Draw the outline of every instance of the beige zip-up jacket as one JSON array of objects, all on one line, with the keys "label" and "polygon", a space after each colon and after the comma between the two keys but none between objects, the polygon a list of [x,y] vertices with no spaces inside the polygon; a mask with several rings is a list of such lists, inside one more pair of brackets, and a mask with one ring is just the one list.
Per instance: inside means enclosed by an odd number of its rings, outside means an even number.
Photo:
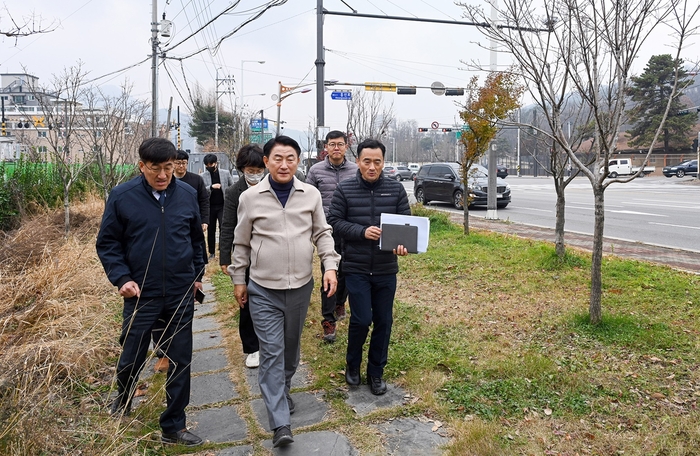
[{"label": "beige zip-up jacket", "polygon": [[326,270],[337,270],[341,256],[334,250],[332,230],[325,217],[320,192],[314,187],[304,183],[295,178],[285,207],[282,206],[270,185],[269,174],[259,183],[241,194],[238,209],[238,223],[235,229],[234,242],[233,262],[228,269],[234,284],[245,284],[245,270],[250,265],[250,279],[263,287],[278,290],[300,288],[312,279],[314,245]]}]

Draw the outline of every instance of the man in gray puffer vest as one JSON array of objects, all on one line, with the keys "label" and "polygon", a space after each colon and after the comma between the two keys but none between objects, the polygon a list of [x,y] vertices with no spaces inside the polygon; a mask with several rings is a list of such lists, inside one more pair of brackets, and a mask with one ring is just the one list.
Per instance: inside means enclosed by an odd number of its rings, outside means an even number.
[{"label": "man in gray puffer vest", "polygon": [[[346,160],[345,154],[348,148],[348,142],[346,134],[337,130],[328,133],[326,137],[326,149],[329,155],[321,162],[317,163],[310,168],[306,178],[306,183],[315,187],[321,192],[324,212],[327,219],[333,194],[339,182],[355,177],[358,167],[354,161]],[[345,318],[345,302],[347,298],[347,292],[345,286],[345,281],[342,274],[342,259],[337,272],[338,287],[334,296],[328,297],[321,288],[323,340],[330,343],[334,342],[336,337],[336,321]],[[335,251],[341,254],[341,238],[334,233]],[[325,269],[321,265],[322,275]]]}]

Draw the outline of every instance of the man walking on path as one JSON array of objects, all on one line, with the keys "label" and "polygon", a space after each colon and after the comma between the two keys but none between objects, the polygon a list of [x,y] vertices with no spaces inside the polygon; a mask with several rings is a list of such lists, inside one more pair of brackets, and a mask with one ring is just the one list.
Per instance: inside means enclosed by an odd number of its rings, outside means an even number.
[{"label": "man walking on path", "polygon": [[206,170],[202,175],[207,189],[210,193],[210,210],[208,220],[207,240],[209,256],[209,260],[214,259],[216,251],[216,235],[217,221],[220,227],[222,221],[225,196],[227,188],[234,185],[234,181],[229,171],[218,167],[218,160],[216,154],[206,154],[203,160]]},{"label": "man walking on path", "polygon": [[201,279],[205,266],[203,258],[203,235],[196,190],[173,177],[176,149],[170,141],[160,138],[151,138],[144,141],[139,148],[141,175],[113,189],[106,205],[96,243],[97,252],[110,282],[117,287],[124,300],[122,332],[120,338],[122,349],[116,372],[118,393],[111,407],[112,415],[129,414],[136,381],[145,361],[152,329],[159,318],[166,322],[163,337],[159,344],[170,361],[165,388],[167,401],[167,407],[160,417],[163,442],[192,446],[199,445],[203,440],[187,430],[185,409],[189,402],[190,390],[190,367],[192,356],[192,326],[195,290],[202,288]]},{"label": "man walking on path", "polygon": [[333,197],[328,220],[334,230],[343,240],[343,265],[351,312],[349,328],[345,378],[348,385],[355,386],[361,384],[360,371],[363,348],[371,323],[373,327],[368,352],[367,381],[373,394],[378,395],[386,393],[387,388],[383,378],[383,372],[386,365],[393,318],[393,304],[396,288],[398,268],[397,255],[407,255],[406,247],[399,245],[392,253],[379,250],[381,213],[411,215],[407,194],[402,184],[383,175],[385,147],[381,142],[370,139],[359,144],[357,150],[357,162],[359,169],[354,179],[345,180],[338,185]]},{"label": "man walking on path", "polygon": [[[347,135],[337,129],[328,133],[326,137],[326,146],[328,153],[327,157],[321,162],[315,164],[310,168],[305,182],[319,189],[322,197],[324,213],[327,219],[333,194],[339,182],[354,177],[359,167],[352,161],[348,161],[345,156],[348,146]],[[338,287],[335,295],[329,297],[321,290],[323,340],[332,344],[336,338],[336,321],[345,318],[345,303],[347,295],[341,260],[338,270]],[[341,239],[334,231],[333,236],[336,252],[341,253]],[[324,273],[324,268],[321,264],[321,272]]]},{"label": "man walking on path", "polygon": [[[260,182],[239,195],[238,224],[235,229],[233,262],[229,269],[234,285],[234,293],[239,305],[249,305],[254,327],[260,343],[259,383],[262,397],[267,409],[270,428],[274,430],[273,447],[279,447],[293,443],[290,416],[295,407],[290,394],[291,380],[298,366],[300,355],[300,340],[313,288],[312,266],[314,245],[324,266],[323,288],[330,296],[336,292],[336,273],[340,256],[335,252],[331,229],[325,219],[321,197],[317,189],[296,179],[294,175],[299,164],[300,148],[296,141],[286,136],[277,136],[264,145],[264,162],[270,173]],[[246,286],[246,270],[250,265],[250,277]]]}]

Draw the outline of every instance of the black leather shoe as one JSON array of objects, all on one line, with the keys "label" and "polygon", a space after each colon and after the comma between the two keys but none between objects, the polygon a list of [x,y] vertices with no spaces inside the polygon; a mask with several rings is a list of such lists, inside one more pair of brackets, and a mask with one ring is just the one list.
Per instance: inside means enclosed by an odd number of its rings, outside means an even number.
[{"label": "black leather shoe", "polygon": [[118,397],[112,403],[110,407],[110,413],[111,417],[117,419],[123,416],[129,416],[131,413],[131,408],[130,404],[123,404]]},{"label": "black leather shoe", "polygon": [[203,443],[201,438],[195,435],[186,429],[182,430],[172,434],[162,433],[161,440],[163,443],[170,444],[178,444],[186,446],[197,446]]},{"label": "black leather shoe", "polygon": [[375,377],[368,375],[367,377],[369,386],[372,394],[377,395],[384,395],[387,391],[387,387],[385,381],[380,377]]},{"label": "black leather shoe", "polygon": [[290,395],[286,395],[286,398],[288,403],[288,407],[290,415],[294,413],[295,411],[295,404],[293,400]]},{"label": "black leather shoe", "polygon": [[282,426],[275,429],[273,438],[272,442],[274,448],[285,446],[290,444],[294,442],[290,426]]},{"label": "black leather shoe", "polygon": [[355,368],[349,367],[351,366],[346,365],[345,374],[346,384],[353,386],[358,386],[361,382],[359,370],[359,367]]}]

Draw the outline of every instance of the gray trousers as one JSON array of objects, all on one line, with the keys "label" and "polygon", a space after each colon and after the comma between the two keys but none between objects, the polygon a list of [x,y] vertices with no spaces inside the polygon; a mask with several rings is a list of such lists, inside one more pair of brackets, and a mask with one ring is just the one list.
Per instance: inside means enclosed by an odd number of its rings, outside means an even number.
[{"label": "gray trousers", "polygon": [[270,427],[273,430],[281,426],[290,425],[290,415],[286,396],[289,392],[292,378],[296,371],[300,357],[300,340],[313,288],[313,279],[298,289],[284,290],[276,290],[263,287],[250,280],[247,287],[251,318],[259,341],[260,364],[258,370],[259,375],[258,380],[263,400],[266,405]]}]

